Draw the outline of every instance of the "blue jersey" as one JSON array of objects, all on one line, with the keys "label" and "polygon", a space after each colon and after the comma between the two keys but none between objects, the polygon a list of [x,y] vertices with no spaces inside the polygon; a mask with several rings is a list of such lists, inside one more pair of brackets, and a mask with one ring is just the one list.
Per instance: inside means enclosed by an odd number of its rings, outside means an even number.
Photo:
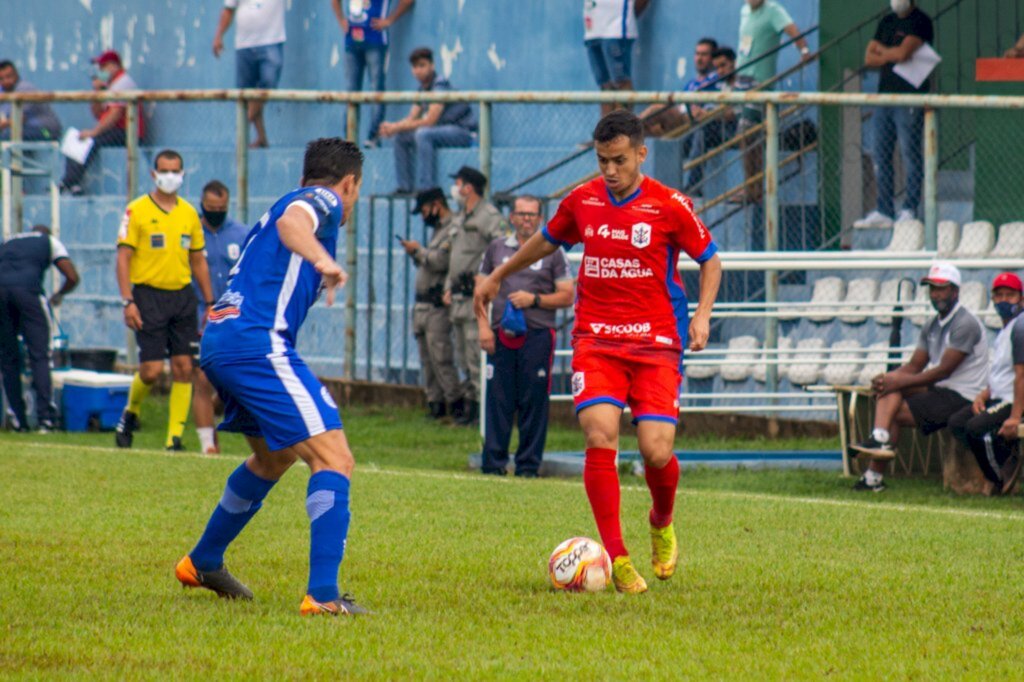
[{"label": "blue jersey", "polygon": [[388,45],[388,31],[378,31],[371,26],[371,20],[387,18],[389,8],[389,0],[342,0],[349,25],[349,29],[346,35],[346,49],[360,44],[370,46],[382,47]]},{"label": "blue jersey", "polygon": [[321,292],[322,278],[311,264],[285,247],[278,234],[277,222],[289,207],[295,205],[308,212],[314,223],[316,237],[331,256],[335,256],[338,233],[344,216],[340,198],[332,190],[322,187],[306,187],[292,191],[277,201],[247,235],[240,257],[231,272],[227,289],[210,311],[208,323],[203,335],[201,353],[203,358],[224,355],[261,355],[284,352],[295,347],[297,332]]}]

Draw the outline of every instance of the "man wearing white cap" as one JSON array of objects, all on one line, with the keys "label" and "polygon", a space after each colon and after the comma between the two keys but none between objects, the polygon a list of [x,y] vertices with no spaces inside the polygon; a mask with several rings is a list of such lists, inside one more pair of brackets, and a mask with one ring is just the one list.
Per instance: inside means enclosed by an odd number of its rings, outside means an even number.
[{"label": "man wearing white cap", "polygon": [[922,327],[917,347],[908,362],[895,370],[875,377],[871,383],[877,397],[873,432],[868,439],[851,447],[855,452],[871,456],[871,463],[853,489],[878,492],[884,491],[883,473],[887,462],[895,457],[894,447],[900,426],[918,427],[924,436],[944,428],[952,415],[971,404],[974,398],[986,386],[988,358],[986,335],[979,319],[960,304],[958,298],[962,275],[952,263],[934,263],[920,283],[929,285],[931,304],[938,314]]},{"label": "man wearing white cap", "polygon": [[1004,325],[996,339],[989,369],[987,386],[976,396],[972,405],[963,408],[950,418],[949,427],[952,433],[972,451],[984,475],[992,483],[991,494],[1001,494],[1009,492],[1015,482],[1020,460],[1015,452],[1018,429],[1024,409],[1024,315],[1021,315],[1024,284],[1016,274],[1005,272],[996,276],[992,284],[992,302]]}]

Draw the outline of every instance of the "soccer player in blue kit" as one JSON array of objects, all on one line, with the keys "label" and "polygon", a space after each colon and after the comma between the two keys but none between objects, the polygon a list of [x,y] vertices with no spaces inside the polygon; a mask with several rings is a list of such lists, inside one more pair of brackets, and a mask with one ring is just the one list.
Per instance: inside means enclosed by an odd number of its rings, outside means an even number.
[{"label": "soccer player in blue kit", "polygon": [[350,517],[349,488],[354,462],[334,400],[295,351],[296,333],[323,289],[331,306],[336,289],[344,285],[347,275],[334,259],[338,234],[358,199],[361,184],[363,156],[356,145],[339,138],[320,138],[306,145],[301,187],[281,197],[249,232],[226,291],[213,307],[201,342],[200,365],[224,401],[226,415],[219,429],[244,433],[253,453],[229,476],[224,492],[195,548],[176,565],[175,576],[185,587],[204,587],[226,598],[252,599],[253,593],[224,567],[224,552],[258,510],[275,483],[300,458],[311,469],[305,505],[312,525],[308,590],[299,610],[302,615],[367,613],[348,594],[339,595],[338,572],[343,557]]}]

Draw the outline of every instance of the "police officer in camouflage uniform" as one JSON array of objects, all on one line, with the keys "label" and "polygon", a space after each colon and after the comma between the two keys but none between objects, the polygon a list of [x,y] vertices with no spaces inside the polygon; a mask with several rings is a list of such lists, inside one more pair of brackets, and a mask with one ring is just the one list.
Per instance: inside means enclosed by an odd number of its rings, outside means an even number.
[{"label": "police officer in camouflage uniform", "polygon": [[506,220],[496,207],[482,199],[487,179],[479,170],[464,166],[453,176],[455,183],[450,190],[463,209],[453,222],[451,229],[451,255],[445,287],[445,299],[450,305],[449,311],[455,338],[455,361],[465,377],[462,394],[466,407],[464,416],[455,422],[464,425],[471,425],[478,419],[480,394],[480,356],[478,328],[473,308],[473,287],[482,256],[490,243],[496,238],[507,236],[510,231]]},{"label": "police officer in camouflage uniform", "polygon": [[451,334],[452,328],[443,299],[445,281],[449,263],[451,243],[450,229],[453,217],[442,189],[434,187],[418,193],[412,213],[423,216],[424,224],[433,229],[429,243],[425,246],[414,240],[402,240],[401,244],[418,268],[415,280],[415,304],[413,310],[413,332],[417,341],[429,408],[428,418],[440,419],[450,412],[453,418],[461,418],[465,412],[458,375],[454,367]]}]

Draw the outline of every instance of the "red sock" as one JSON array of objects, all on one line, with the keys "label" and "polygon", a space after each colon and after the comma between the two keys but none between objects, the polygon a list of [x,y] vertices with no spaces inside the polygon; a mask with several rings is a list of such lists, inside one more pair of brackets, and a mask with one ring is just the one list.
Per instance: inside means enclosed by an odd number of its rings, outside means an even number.
[{"label": "red sock", "polygon": [[645,477],[652,499],[652,507],[649,517],[651,525],[658,528],[663,528],[672,522],[675,497],[680,473],[678,461],[673,455],[666,464],[660,470],[650,466],[645,466]]},{"label": "red sock", "polygon": [[613,561],[618,557],[628,554],[623,542],[620,521],[620,490],[616,460],[616,449],[587,448],[584,471],[584,484],[601,538],[602,542]]}]

